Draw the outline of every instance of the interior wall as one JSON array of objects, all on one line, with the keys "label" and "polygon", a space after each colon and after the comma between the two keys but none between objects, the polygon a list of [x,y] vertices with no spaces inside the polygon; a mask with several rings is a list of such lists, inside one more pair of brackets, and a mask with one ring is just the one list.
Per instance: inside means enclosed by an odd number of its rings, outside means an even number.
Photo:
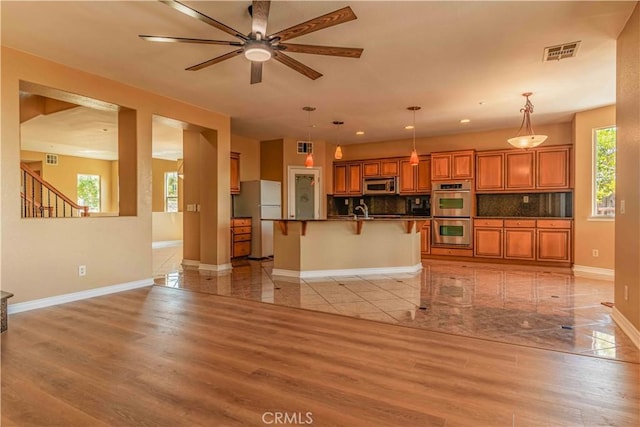
[{"label": "interior wall", "polygon": [[[617,132],[616,179],[616,192],[615,249],[616,253],[615,266],[615,311],[621,314],[635,328],[637,343],[640,347],[640,192],[639,188],[640,176],[640,94],[640,2],[617,39],[617,83],[616,87],[617,105],[616,116]],[[625,287],[628,291],[628,298],[625,298]],[[623,202],[625,206],[624,213],[621,209]]]},{"label": "interior wall", "polygon": [[100,199],[101,201],[100,212],[118,212],[118,206],[112,204],[114,197],[112,193],[113,189],[113,161],[87,158],[63,155],[58,155],[58,165],[47,165],[45,159],[46,153],[23,150],[21,150],[20,156],[21,160],[33,161],[37,161],[41,162],[41,177],[72,200],[77,202],[77,174],[100,175]]},{"label": "interior wall", "polygon": [[231,151],[234,152],[240,153],[240,181],[260,180],[260,170],[261,146],[260,141],[231,134]]},{"label": "interior wall", "polygon": [[152,212],[152,242],[168,241],[183,240],[183,212]]},{"label": "interior wall", "polygon": [[[574,120],[575,137],[574,152],[575,161],[574,220],[575,241],[574,264],[578,266],[585,266],[613,270],[615,266],[615,224],[613,220],[592,219],[593,173],[593,129],[616,125],[616,106],[608,106],[592,110],[576,113]],[[593,257],[592,249],[598,249],[599,257]]]},{"label": "interior wall", "polygon": [[[151,183],[152,167],[151,147],[153,114],[159,115],[217,130],[219,156],[226,158],[227,169],[223,172],[228,174],[230,135],[230,118],[226,116],[55,63],[2,46],[1,92],[1,136],[2,156],[0,160],[0,170],[2,186],[2,203],[0,215],[2,237],[0,287],[16,294],[10,302],[15,303],[124,283],[152,282],[152,187]],[[19,171],[20,151],[20,121],[19,88],[20,80],[128,107],[136,112],[132,117],[133,133],[136,138],[136,172],[131,178],[137,187],[135,194],[135,214],[127,217],[92,218],[71,218],[52,221],[20,219]],[[229,246],[228,234],[229,212],[222,218],[213,218],[221,231],[226,227],[227,233],[219,232],[220,245]],[[78,277],[78,265],[87,265],[87,275]],[[220,188],[218,194],[229,194],[229,183],[227,178],[225,188]],[[228,196],[220,201],[229,208]],[[225,186],[224,180],[217,185]]]},{"label": "interior wall", "polygon": [[279,182],[283,182],[284,171],[283,156],[284,139],[275,139],[277,140],[261,141],[260,146],[260,179],[265,180],[270,180]]}]

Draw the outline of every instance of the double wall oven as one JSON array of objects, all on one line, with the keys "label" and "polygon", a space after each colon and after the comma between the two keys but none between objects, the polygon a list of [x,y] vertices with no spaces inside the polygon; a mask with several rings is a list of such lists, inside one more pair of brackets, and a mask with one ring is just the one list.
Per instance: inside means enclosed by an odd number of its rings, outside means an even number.
[{"label": "double wall oven", "polygon": [[462,182],[451,182],[435,183],[432,191],[431,206],[433,219],[432,220],[432,244],[435,245],[470,247],[472,242],[471,233],[471,223],[472,203],[471,182],[464,181]]}]

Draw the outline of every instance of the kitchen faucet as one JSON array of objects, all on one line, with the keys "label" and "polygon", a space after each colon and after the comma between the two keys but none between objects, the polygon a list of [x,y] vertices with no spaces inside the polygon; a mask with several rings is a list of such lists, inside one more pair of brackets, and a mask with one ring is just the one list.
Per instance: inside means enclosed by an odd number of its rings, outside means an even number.
[{"label": "kitchen faucet", "polygon": [[364,203],[363,203],[360,205],[355,207],[354,211],[358,210],[359,209],[362,211],[365,218],[368,218],[369,216],[368,208],[366,204]]}]

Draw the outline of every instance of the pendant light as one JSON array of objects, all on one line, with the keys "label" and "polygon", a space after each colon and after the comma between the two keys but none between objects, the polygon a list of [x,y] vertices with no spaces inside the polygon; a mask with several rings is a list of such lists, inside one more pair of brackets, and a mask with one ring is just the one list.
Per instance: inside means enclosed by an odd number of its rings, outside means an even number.
[{"label": "pendant light", "polygon": [[[529,96],[533,95],[530,91],[522,94],[526,98],[526,102],[523,108],[519,111],[523,113],[523,120],[516,136],[508,139],[508,143],[517,148],[521,148],[526,149],[535,147],[543,143],[547,139],[547,135],[536,135],[532,128],[530,115],[533,113],[533,105],[529,100]],[[520,135],[524,128],[527,134]]]},{"label": "pendant light", "polygon": [[334,126],[335,124],[337,129],[336,134],[336,145],[337,143],[336,149],[334,155],[334,159],[338,160],[342,159],[343,155],[341,147],[339,143],[339,132],[340,126],[344,124],[344,122],[342,121],[333,121]]},{"label": "pendant light", "polygon": [[411,153],[410,160],[410,162],[409,160],[411,166],[418,166],[419,162],[419,160],[415,144],[415,117],[416,111],[420,110],[422,108],[419,106],[411,106],[406,108],[409,110],[413,112],[413,124],[412,128],[413,134],[413,149]]},{"label": "pendant light", "polygon": [[306,110],[308,114],[308,140],[309,146],[311,151],[308,152],[305,160],[304,165],[306,168],[310,168],[314,166],[314,162],[312,154],[311,133],[311,127],[312,127],[310,119],[311,112],[316,110],[316,108],[314,107],[307,106],[302,108],[305,112]]}]

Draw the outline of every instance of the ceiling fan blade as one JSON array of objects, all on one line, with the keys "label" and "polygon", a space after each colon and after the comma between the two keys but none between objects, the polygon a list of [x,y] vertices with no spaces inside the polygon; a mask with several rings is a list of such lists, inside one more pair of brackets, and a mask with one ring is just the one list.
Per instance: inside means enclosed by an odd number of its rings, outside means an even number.
[{"label": "ceiling fan blade", "polygon": [[357,17],[349,6],[310,20],[278,32],[270,36],[270,38],[279,37],[281,41],[297,37],[346,22],[357,19]]},{"label": "ceiling fan blade", "polygon": [[239,38],[243,40],[248,40],[247,36],[228,26],[208,16],[203,14],[176,0],[158,0],[161,2],[171,7],[188,16],[195,18],[231,35]]},{"label": "ceiling fan blade", "polygon": [[140,38],[147,41],[158,42],[162,42],[189,43],[209,44],[218,45],[223,45],[242,46],[242,42],[228,41],[219,40],[203,39],[189,38],[177,37],[163,36],[143,35],[139,35]]},{"label": "ceiling fan blade", "polygon": [[281,52],[276,51],[273,56],[275,60],[276,60],[313,80],[315,80],[323,75],[322,74],[305,65],[285,54]]},{"label": "ceiling fan blade", "polygon": [[243,53],[243,49],[239,49],[206,61],[196,65],[186,68],[186,70],[191,71],[196,71],[223,61],[234,57]]},{"label": "ceiling fan blade", "polygon": [[261,83],[262,79],[262,75],[263,63],[261,62],[252,61],[251,64],[251,84]]},{"label": "ceiling fan blade", "polygon": [[349,48],[341,47],[323,46],[299,44],[281,43],[276,46],[283,48],[288,53],[292,52],[296,53],[300,53],[324,55],[346,57],[355,58],[359,58],[364,50],[361,48]]},{"label": "ceiling fan blade", "polygon": [[270,5],[270,1],[264,1],[254,0],[252,3],[252,31],[254,34],[258,33],[262,34],[263,38],[266,38],[266,34],[267,22],[269,13]]}]

